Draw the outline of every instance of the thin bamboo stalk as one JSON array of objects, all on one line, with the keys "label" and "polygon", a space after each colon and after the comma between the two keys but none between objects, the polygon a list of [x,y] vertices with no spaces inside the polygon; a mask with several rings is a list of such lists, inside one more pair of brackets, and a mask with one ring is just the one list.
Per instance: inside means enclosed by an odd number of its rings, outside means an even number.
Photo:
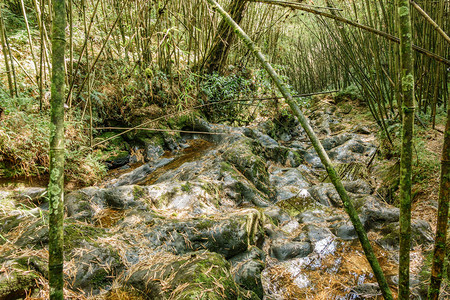
[{"label": "thin bamboo stalk", "polygon": [[[400,43],[400,39],[387,33],[355,22],[338,16],[309,8],[297,3],[288,2],[276,0],[248,0],[255,2],[261,2],[269,4],[279,5],[285,7],[289,7],[300,10],[308,12],[336,20],[344,23],[367,31],[376,34],[396,43]],[[413,50],[430,57],[437,61],[450,66],[450,60],[447,59],[430,51],[415,45],[412,45]]]},{"label": "thin bamboo stalk", "polygon": [[320,141],[314,132],[307,119],[302,112],[293,99],[290,93],[275,71],[262,54],[251,39],[247,35],[239,26],[215,0],[206,0],[214,9],[218,11],[221,15],[233,29],[235,33],[239,36],[258,59],[263,67],[269,74],[281,93],[285,96],[286,101],[304,129],[324,165],[331,180],[341,198],[344,207],[351,220],[369,262],[385,299],[393,299],[392,295],[382,270],[375,255],[363,226],[353,205],[349,198],[347,193],[328,156]]}]

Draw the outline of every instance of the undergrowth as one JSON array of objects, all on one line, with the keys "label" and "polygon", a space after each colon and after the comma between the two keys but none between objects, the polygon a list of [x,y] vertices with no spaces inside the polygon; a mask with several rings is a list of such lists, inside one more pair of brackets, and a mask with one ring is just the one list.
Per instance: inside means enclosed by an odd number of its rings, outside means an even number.
[{"label": "undergrowth", "polygon": [[[3,111],[0,121],[0,176],[7,178],[22,176],[30,177],[47,174],[49,170],[49,126],[50,120],[49,111],[38,112],[35,99],[28,97],[10,98],[5,92],[0,91],[0,105]],[[84,123],[72,121],[65,124],[65,132],[66,180],[79,182],[85,184],[91,184],[97,182],[105,172],[105,168],[96,155],[91,153],[88,147],[88,136]]]},{"label": "undergrowth", "polygon": [[[416,123],[413,141],[412,182],[412,198],[415,202],[415,197],[437,187],[433,186],[438,180],[440,172],[440,159],[441,147],[434,149],[429,147],[430,143],[433,139],[433,129],[430,127],[424,128]],[[381,159],[391,161],[382,165],[384,169],[382,175],[384,183],[385,196],[390,204],[399,205],[398,193],[400,173],[401,137],[402,124],[396,123],[389,126],[388,128],[393,144],[391,145],[388,141],[384,131],[380,131],[378,137],[381,143],[380,148]]]}]

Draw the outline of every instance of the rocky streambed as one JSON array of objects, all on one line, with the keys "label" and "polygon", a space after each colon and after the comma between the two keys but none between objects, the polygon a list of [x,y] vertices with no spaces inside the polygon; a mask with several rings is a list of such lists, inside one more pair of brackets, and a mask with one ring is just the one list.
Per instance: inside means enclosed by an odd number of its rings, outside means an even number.
[{"label": "rocky streambed", "polygon": [[[171,144],[169,154],[158,144],[147,144],[145,151],[148,162],[130,171],[125,169],[102,185],[85,188],[66,194],[65,255],[66,297],[74,299],[90,298],[103,299],[349,299],[378,298],[380,293],[351,224],[332,185],[328,182],[321,162],[300,126],[293,120],[281,130],[274,131],[274,122],[267,121],[253,127],[233,127],[212,124],[200,119],[194,119],[188,129],[208,134],[186,134]],[[367,231],[390,284],[395,289],[397,280],[399,210],[385,203],[371,184],[368,168],[377,150],[370,130],[361,126],[341,128],[342,115],[334,106],[309,114],[312,124],[321,137],[325,148],[345,179],[344,183]],[[0,299],[14,299],[27,297],[44,298],[48,295],[46,286],[48,229],[47,206],[44,200],[45,189],[27,188],[21,190],[0,192],[2,204],[0,227],[1,266],[0,277]],[[432,243],[431,225],[422,220],[413,220],[412,271],[414,275],[411,281],[415,297],[420,298],[422,291],[420,272],[424,264],[420,249]],[[38,206],[31,209],[29,203],[34,203]]]}]

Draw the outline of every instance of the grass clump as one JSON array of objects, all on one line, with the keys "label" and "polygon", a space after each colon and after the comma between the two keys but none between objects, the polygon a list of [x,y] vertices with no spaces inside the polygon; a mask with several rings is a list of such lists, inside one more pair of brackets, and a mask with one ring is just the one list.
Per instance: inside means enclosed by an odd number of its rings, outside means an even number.
[{"label": "grass clump", "polygon": [[[11,98],[4,92],[0,90],[0,99],[2,114],[0,118],[0,177],[9,178],[21,176],[30,177],[48,174],[49,168],[49,152],[50,120],[49,111],[38,111],[36,101],[30,97]],[[88,142],[87,127],[81,122],[70,121],[65,123],[65,131],[66,163],[65,168],[67,181],[74,181],[84,184],[92,184],[100,180],[105,171],[104,167],[99,158],[87,148]]]}]

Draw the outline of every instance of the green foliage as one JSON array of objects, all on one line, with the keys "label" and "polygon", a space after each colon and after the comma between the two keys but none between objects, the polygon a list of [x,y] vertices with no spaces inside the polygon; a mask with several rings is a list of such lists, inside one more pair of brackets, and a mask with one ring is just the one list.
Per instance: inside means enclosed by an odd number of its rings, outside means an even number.
[{"label": "green foliage", "polygon": [[227,76],[221,76],[216,73],[210,75],[206,75],[206,79],[201,83],[201,90],[206,97],[205,103],[217,103],[217,105],[210,105],[203,108],[203,111],[208,118],[213,122],[234,121],[239,120],[238,118],[247,111],[247,107],[238,102],[234,102],[219,103],[228,100],[238,100],[238,99],[250,96],[253,89],[253,83],[250,79],[246,79],[238,74],[234,74]]},{"label": "green foliage", "polygon": [[355,85],[353,84],[349,86],[338,92],[334,98],[335,98],[336,103],[338,103],[347,100],[356,100],[361,101],[363,98],[359,88]]},{"label": "green foliage", "polygon": [[[413,139],[412,186],[413,184],[412,198],[423,191],[427,190],[431,179],[436,177],[440,170],[440,160],[438,155],[427,148],[428,141],[425,134],[426,130],[416,126],[416,133]],[[382,173],[384,188],[387,193],[387,199],[391,204],[398,205],[398,197],[397,192],[399,187],[400,165],[399,165],[401,150],[401,131],[402,125],[397,123],[387,127],[393,140],[393,146],[388,143],[384,132],[380,130],[379,137],[381,143],[380,150],[381,158],[389,160],[396,159],[397,163],[385,167]]]},{"label": "green foliage", "polygon": [[[4,177],[29,176],[36,176],[48,173],[49,169],[49,152],[50,118],[48,112],[37,112],[35,99],[28,97],[11,98],[4,92],[0,91],[0,103],[5,115],[0,121],[0,176]],[[67,180],[74,180],[82,183],[89,184],[99,181],[105,171],[105,167],[95,155],[90,153],[90,149],[84,145],[88,145],[88,137],[85,133],[87,129],[82,122],[66,122],[66,164],[65,168]]]}]

